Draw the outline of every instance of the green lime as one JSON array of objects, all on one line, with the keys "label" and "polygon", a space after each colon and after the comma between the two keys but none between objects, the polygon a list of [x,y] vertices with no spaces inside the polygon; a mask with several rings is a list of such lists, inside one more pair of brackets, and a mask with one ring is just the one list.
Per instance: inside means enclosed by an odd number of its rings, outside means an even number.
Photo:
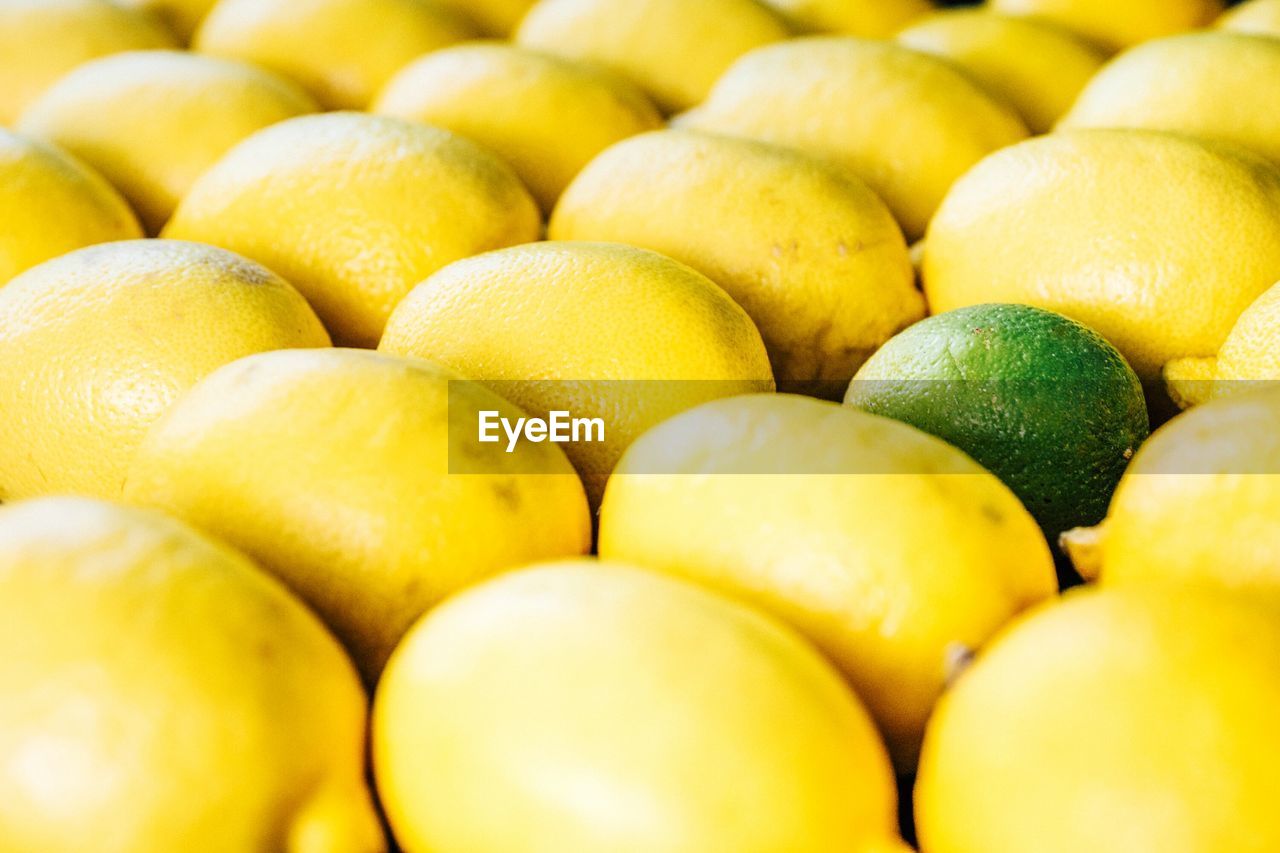
[{"label": "green lime", "polygon": [[1112,494],[1132,455],[1148,434],[1149,422],[1141,382],[1120,353],[1094,330],[1056,313],[1022,305],[988,304],[963,308],[925,319],[890,339],[856,374],[845,396],[846,404],[913,425],[959,447],[1001,479],[1022,500],[1052,542],[1066,529],[1101,522]]}]

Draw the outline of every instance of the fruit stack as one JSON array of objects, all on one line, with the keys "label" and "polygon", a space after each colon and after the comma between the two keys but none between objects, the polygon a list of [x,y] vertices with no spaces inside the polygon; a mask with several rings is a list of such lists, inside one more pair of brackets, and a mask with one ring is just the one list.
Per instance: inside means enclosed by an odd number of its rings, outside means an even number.
[{"label": "fruit stack", "polygon": [[1280,0],[998,0],[946,10],[928,0],[0,0],[0,853],[1163,853],[1278,853],[1280,842],[1280,342]]}]

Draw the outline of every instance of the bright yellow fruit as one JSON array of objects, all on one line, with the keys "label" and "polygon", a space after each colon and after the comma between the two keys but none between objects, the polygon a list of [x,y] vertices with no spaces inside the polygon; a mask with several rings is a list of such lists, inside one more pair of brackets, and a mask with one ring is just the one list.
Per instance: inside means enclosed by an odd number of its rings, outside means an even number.
[{"label": "bright yellow fruit", "polygon": [[489,582],[448,602],[417,625],[394,656],[376,699],[373,738],[378,787],[397,838],[407,849],[478,853],[710,853],[886,853],[909,850],[896,837],[893,782],[883,746],[863,708],[834,671],[799,637],[756,612],[688,586],[621,564],[583,561],[539,565]]},{"label": "bright yellow fruit", "polygon": [[438,362],[469,378],[490,384],[498,393],[540,418],[555,410],[604,421],[604,441],[566,443],[565,450],[583,477],[593,505],[599,500],[605,478],[628,445],[646,429],[672,415],[710,399],[774,388],[766,350],[752,319],[721,289],[695,270],[655,252],[613,243],[543,242],[489,253],[450,265],[413,290],[393,313],[379,349],[393,354],[415,356]]},{"label": "bright yellow fruit", "polygon": [[289,120],[261,131],[236,147],[197,181],[165,229],[165,236],[220,245],[254,259],[285,276],[303,292],[339,343],[369,347],[376,345],[390,311],[413,286],[447,263],[485,251],[536,240],[541,227],[537,206],[510,168],[493,154],[452,133],[395,119],[352,113],[337,113]]},{"label": "bright yellow fruit", "polygon": [[1280,848],[1280,823],[1274,805],[1280,793],[1280,735],[1274,722],[1280,712],[1280,622],[1275,611],[1235,597],[1197,591],[1130,589],[1072,592],[1063,603],[1040,609],[1005,632],[942,699],[927,735],[914,801],[923,853],[1137,853],[1269,853]]},{"label": "bright yellow fruit", "polygon": [[150,12],[159,18],[185,43],[189,41],[199,24],[218,0],[116,0],[122,5]]},{"label": "bright yellow fruit", "polygon": [[1255,389],[1265,383],[1280,380],[1280,285],[1275,285],[1263,293],[1240,315],[1215,357],[1177,359],[1165,366],[1163,374],[1172,397],[1186,407],[1213,399]]},{"label": "bright yellow fruit", "polygon": [[1105,50],[1112,52],[1149,40],[1207,26],[1223,11],[1223,0],[1125,0],[1119,3],[1112,0],[991,0],[991,8],[996,12],[1040,18],[1059,24],[1080,34]]},{"label": "bright yellow fruit", "polygon": [[1171,359],[1217,353],[1236,319],[1258,295],[1280,279],[1280,171],[1247,152],[1159,132],[1135,130],[1077,130],[1054,133],[1001,151],[983,161],[956,184],[931,224],[925,248],[924,277],[926,296],[934,313],[980,303],[1007,302],[1028,304],[1057,311],[1094,328],[1120,349],[1141,377],[1154,378]]},{"label": "bright yellow fruit", "polygon": [[313,100],[295,84],[250,65],[174,51],[142,51],[117,54],[83,64],[56,83],[24,111],[18,127],[22,132],[54,143],[90,164],[124,193],[151,233],[157,234],[196,179],[237,143],[263,127],[319,109]]},{"label": "bright yellow fruit", "polygon": [[1101,52],[1070,32],[1044,21],[1001,15],[982,9],[954,9],[926,17],[899,33],[896,40],[907,47],[953,61],[977,79],[984,87],[1013,105],[1034,133],[1047,133],[1072,104],[1085,85],[1105,61]]},{"label": "bright yellow fruit", "polygon": [[0,286],[30,267],[78,248],[98,243],[143,237],[137,220],[125,201],[103,178],[77,160],[54,148],[0,128]]},{"label": "bright yellow fruit", "polygon": [[867,356],[896,332],[923,316],[924,301],[915,287],[905,241],[889,210],[863,182],[838,166],[764,143],[676,130],[646,134],[614,146],[591,163],[567,190],[551,221],[548,235],[555,240],[600,240],[622,242],[658,251],[692,266],[725,288],[758,324],[780,386],[837,396]]},{"label": "bright yellow fruit", "polygon": [[54,498],[0,508],[0,679],[6,699],[0,705],[0,847],[7,851],[138,853],[257,851],[376,853],[386,846],[363,778],[366,702],[353,669],[335,640],[305,607],[238,553],[158,514],[78,499]]},{"label": "bright yellow fruit", "polygon": [[512,166],[548,213],[563,190],[591,159],[618,140],[663,126],[662,118],[645,95],[623,79],[597,68],[505,44],[474,43],[436,51],[407,66],[390,81],[373,105],[372,111],[431,124],[468,137],[504,157]]},{"label": "bright yellow fruit", "polygon": [[516,38],[520,44],[576,59],[600,63],[641,86],[664,110],[671,112],[693,106],[705,97],[715,81],[739,56],[759,46],[787,38],[790,32],[780,18],[753,0],[589,0],[539,0],[521,23]]},{"label": "bright yellow fruit", "polygon": [[427,0],[220,0],[202,23],[194,37],[193,48],[203,53],[248,61],[298,81],[327,109],[363,109],[391,76],[404,65],[424,53],[470,38],[475,33],[463,18]]},{"label": "bright yellow fruit", "polygon": [[1275,522],[1280,513],[1280,391],[1268,390],[1217,400],[1185,412],[1162,427],[1141,447],[1115,494],[1106,520],[1096,529],[1069,532],[1067,539],[1084,574],[1100,573],[1105,585],[1149,580],[1216,584],[1272,594],[1280,592],[1280,529]]},{"label": "bright yellow fruit", "polygon": [[599,554],[676,575],[764,608],[800,629],[837,664],[871,710],[902,773],[912,772],[924,725],[956,662],[977,649],[1014,614],[1057,591],[1050,552],[1034,520],[1004,485],[958,450],[909,426],[831,403],[790,395],[757,395],[713,402],[671,419],[642,436],[624,456],[608,486],[600,513]]},{"label": "bright yellow fruit", "polygon": [[178,396],[215,368],[251,353],[281,348],[328,346],[328,338],[314,314],[297,291],[267,269],[228,252],[206,246],[168,241],[127,241],[86,248],[36,266],[0,288],[0,446],[0,501],[54,493],[77,493],[110,498],[119,495],[127,465],[144,434]]},{"label": "bright yellow fruit", "polygon": [[932,0],[763,0],[766,4],[779,11],[797,32],[838,33],[873,38],[887,38],[907,23],[930,12],[934,7]]},{"label": "bright yellow fruit", "polygon": [[1265,35],[1280,35],[1280,0],[1249,0],[1229,10],[1217,20],[1216,26],[1227,30]]},{"label": "bright yellow fruit", "polygon": [[397,641],[417,617],[447,595],[476,580],[531,560],[584,554],[591,546],[591,526],[582,485],[557,445],[525,443],[509,454],[504,446],[474,443],[478,413],[485,409],[516,417],[516,408],[474,383],[466,383],[428,363],[362,351],[329,349],[267,353],[227,365],[202,381],[152,430],[137,455],[124,490],[126,499],[166,510],[240,548],[287,583],[321,615],[347,645],[369,684],[373,684]]},{"label": "bright yellow fruit", "polygon": [[1170,37],[1136,46],[1115,58],[1089,82],[1059,128],[1126,127],[1171,131],[1222,142],[1238,144],[1280,164],[1280,94],[1274,87],[1257,85],[1259,80],[1280,78],[1280,40],[1271,37],[1218,31],[1208,31]]},{"label": "bright yellow fruit", "polygon": [[450,9],[472,22],[486,35],[498,38],[507,38],[512,34],[523,17],[537,0],[434,0],[435,4]]},{"label": "bright yellow fruit", "polygon": [[74,67],[90,59],[121,51],[175,47],[173,37],[160,23],[148,15],[124,8],[108,0],[4,0],[0,5],[0,125],[12,125],[25,107],[46,88]]},{"label": "bright yellow fruit", "polygon": [[830,37],[795,40],[754,51],[737,62],[719,81],[705,103],[677,119],[682,126],[783,144],[850,166],[888,203],[909,238],[919,237],[951,184],[983,156],[1026,137],[1026,128],[1011,107],[994,98],[951,64],[891,43],[851,38]]}]

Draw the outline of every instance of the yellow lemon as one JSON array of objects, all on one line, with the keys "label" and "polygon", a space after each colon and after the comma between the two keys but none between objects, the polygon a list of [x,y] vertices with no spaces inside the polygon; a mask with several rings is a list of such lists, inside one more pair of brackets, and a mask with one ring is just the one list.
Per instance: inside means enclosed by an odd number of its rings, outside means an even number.
[{"label": "yellow lemon", "polygon": [[72,68],[90,59],[121,51],[175,47],[173,37],[161,24],[148,15],[124,8],[108,0],[4,0],[0,5],[0,125],[12,125],[28,103]]},{"label": "yellow lemon", "polygon": [[446,264],[477,253],[538,239],[540,221],[536,204],[508,166],[479,146],[445,131],[395,119],[350,113],[295,118],[261,131],[234,148],[199,179],[181,203],[165,231],[166,236],[210,243],[244,254],[283,274],[303,292],[339,343],[374,347],[393,307],[417,283]]},{"label": "yellow lemon", "polygon": [[610,68],[644,88],[665,111],[687,109],[703,99],[717,78],[737,57],[761,45],[785,39],[790,32],[777,16],[755,0],[621,0],[542,0],[534,5],[518,29],[517,41],[524,46],[542,49],[574,59],[591,61]]},{"label": "yellow lemon", "polygon": [[957,9],[936,13],[900,31],[895,40],[910,48],[951,60],[975,77],[985,87],[1014,106],[1033,133],[1046,133],[1071,106],[1082,89],[1104,63],[1103,54],[1069,31],[1043,21],[996,14],[984,9]]},{"label": "yellow lemon", "polygon": [[757,50],[740,59],[719,81],[704,104],[678,118],[678,125],[787,145],[850,166],[886,201],[910,239],[919,237],[951,184],[984,155],[1024,138],[1028,132],[1015,112],[947,62],[889,43],[854,38],[826,37],[795,40]]},{"label": "yellow lemon", "polygon": [[159,18],[185,43],[189,40],[199,24],[218,0],[119,0],[122,5],[150,12]]},{"label": "yellow lemon", "polygon": [[1000,302],[1022,303],[1057,311],[1092,327],[1120,349],[1141,377],[1154,378],[1164,364],[1176,358],[1216,353],[1237,318],[1256,297],[1280,278],[1280,171],[1249,153],[1160,132],[1133,130],[1076,130],[1056,133],[1008,148],[987,158],[955,184],[930,226],[924,253],[924,286],[931,309],[938,313],[969,305]]},{"label": "yellow lemon", "polygon": [[695,270],[655,252],[617,244],[549,241],[486,254],[450,265],[410,292],[391,317],[379,350],[433,360],[473,379],[489,383],[500,394],[541,419],[559,410],[574,418],[599,419],[601,428],[580,431],[581,441],[564,445],[595,504],[610,470],[630,442],[650,426],[682,410],[720,396],[774,389],[765,345],[748,315],[721,289]]},{"label": "yellow lemon", "polygon": [[861,180],[835,165],[763,143],[682,131],[664,131],[642,135],[614,146],[591,163],[567,190],[550,223],[551,239],[616,241],[653,249],[692,266],[725,288],[758,324],[780,385],[838,396],[861,362],[889,337],[924,314],[923,300],[915,287],[904,238],[887,208]]},{"label": "yellow lemon", "polygon": [[1280,35],[1280,0],[1248,0],[1222,14],[1215,25],[1226,30],[1267,35]]},{"label": "yellow lemon", "polygon": [[128,500],[161,508],[237,546],[282,579],[317,610],[349,648],[370,685],[405,630],[426,609],[459,588],[501,570],[536,559],[578,555],[590,549],[591,527],[582,485],[558,446],[526,443],[513,453],[469,441],[479,412],[488,409],[511,417],[516,408],[474,383],[463,383],[431,364],[361,351],[331,349],[266,353],[229,364],[203,380],[151,431],[133,463],[124,492]]},{"label": "yellow lemon", "polygon": [[302,297],[287,283],[263,267],[217,248],[169,241],[127,241],[86,248],[36,266],[0,288],[0,454],[0,501],[63,492],[109,497],[119,494],[127,466],[146,430],[180,394],[217,367],[251,353],[279,348],[327,346],[329,338]]},{"label": "yellow lemon", "polygon": [[24,133],[53,142],[90,164],[124,193],[152,234],[158,232],[198,176],[241,140],[268,125],[318,109],[315,103],[295,84],[249,65],[173,51],[125,52],[83,64],[56,83],[24,111],[18,127]]},{"label": "yellow lemon", "polygon": [[375,112],[432,124],[470,138],[506,158],[548,213],[573,177],[599,152],[624,138],[662,126],[662,118],[644,94],[623,79],[596,68],[505,44],[475,43],[436,51],[402,69],[385,87],[372,108]]},{"label": "yellow lemon", "polygon": [[915,797],[917,824],[923,853],[1134,853],[1141,850],[1168,853],[1264,853],[1280,848],[1280,825],[1274,806],[1280,791],[1280,735],[1274,722],[1280,711],[1280,622],[1275,611],[1229,596],[1182,590],[1126,590],[1081,591],[1020,621],[994,642],[942,700],[928,730]]},{"label": "yellow lemon", "polygon": [[476,25],[482,33],[493,37],[504,38],[510,36],[526,13],[537,0],[435,0],[436,5],[450,9],[463,16]]},{"label": "yellow lemon", "polygon": [[600,515],[599,551],[603,558],[625,560],[691,580],[766,609],[803,631],[844,672],[879,724],[901,773],[911,773],[926,720],[955,663],[979,647],[1014,614],[1057,591],[1052,557],[1035,521],[1005,486],[957,449],[904,424],[811,398],[785,395],[755,395],[708,403],[659,425],[632,444],[608,484]]},{"label": "yellow lemon", "polygon": [[583,561],[545,564],[504,576],[458,596],[421,620],[397,651],[377,694],[373,734],[376,778],[396,837],[407,849],[501,853],[655,853],[777,853],[907,853],[896,835],[892,778],[885,752],[866,713],[836,673],[801,638],[750,609],[626,565]]},{"label": "yellow lemon", "polygon": [[19,273],[46,260],[92,244],[142,237],[142,231],[127,203],[103,178],[77,160],[54,148],[0,128],[0,287]]},{"label": "yellow lemon", "polygon": [[935,7],[930,0],[763,0],[770,6],[779,11],[798,32],[828,32],[875,38],[888,37],[909,22],[931,11]]},{"label": "yellow lemon", "polygon": [[1223,0],[1128,0],[1118,3],[1108,0],[991,0],[991,8],[996,12],[1036,17],[1057,23],[1082,35],[1103,49],[1113,52],[1149,40],[1210,25],[1223,10]]},{"label": "yellow lemon", "polygon": [[1163,375],[1172,398],[1185,408],[1218,397],[1254,390],[1274,380],[1280,380],[1280,285],[1275,285],[1263,293],[1240,315],[1216,355],[1210,357],[1177,359],[1164,366]]},{"label": "yellow lemon", "polygon": [[1208,30],[1144,43],[1119,55],[1091,80],[1062,122],[1060,128],[1125,127],[1165,130],[1241,145],[1280,164],[1280,95],[1270,86],[1259,86],[1257,81],[1280,77],[1280,40],[1265,36]]},{"label": "yellow lemon", "polygon": [[1272,594],[1280,591],[1280,568],[1274,556],[1280,551],[1280,530],[1274,522],[1280,510],[1280,393],[1273,389],[1216,400],[1179,415],[1159,429],[1138,452],[1116,492],[1107,517],[1100,527],[1069,532],[1064,539],[1083,575],[1100,575],[1104,584],[1151,580],[1223,585]]},{"label": "yellow lemon", "polygon": [[159,514],[71,498],[50,498],[0,508],[0,712],[0,848],[45,853],[225,853],[229,851],[330,851],[377,853],[386,847],[363,777],[366,703],[354,671],[340,647],[307,609],[242,556]]},{"label": "yellow lemon", "polygon": [[324,107],[331,109],[363,109],[396,70],[423,53],[464,40],[474,34],[470,26],[459,16],[426,0],[219,0],[195,33],[193,48],[203,53],[248,61],[291,78],[304,86]]}]

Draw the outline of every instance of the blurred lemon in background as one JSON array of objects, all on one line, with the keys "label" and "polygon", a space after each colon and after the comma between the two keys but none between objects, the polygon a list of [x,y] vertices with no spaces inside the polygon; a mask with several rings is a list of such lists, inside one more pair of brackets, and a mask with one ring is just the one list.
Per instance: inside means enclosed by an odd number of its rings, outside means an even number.
[{"label": "blurred lemon in background", "polygon": [[184,43],[188,42],[199,24],[218,0],[120,0],[122,5],[150,12],[164,22]]},{"label": "blurred lemon in background", "polygon": [[905,24],[933,10],[934,6],[931,0],[764,0],[767,4],[780,12],[797,32],[829,32],[876,38],[889,37]]},{"label": "blurred lemon in background", "polygon": [[1113,52],[1152,39],[1207,26],[1223,11],[1223,0],[1128,0],[1118,3],[1107,0],[991,0],[991,8],[997,12],[1041,18],[1061,25],[1078,33],[1104,49]]}]

